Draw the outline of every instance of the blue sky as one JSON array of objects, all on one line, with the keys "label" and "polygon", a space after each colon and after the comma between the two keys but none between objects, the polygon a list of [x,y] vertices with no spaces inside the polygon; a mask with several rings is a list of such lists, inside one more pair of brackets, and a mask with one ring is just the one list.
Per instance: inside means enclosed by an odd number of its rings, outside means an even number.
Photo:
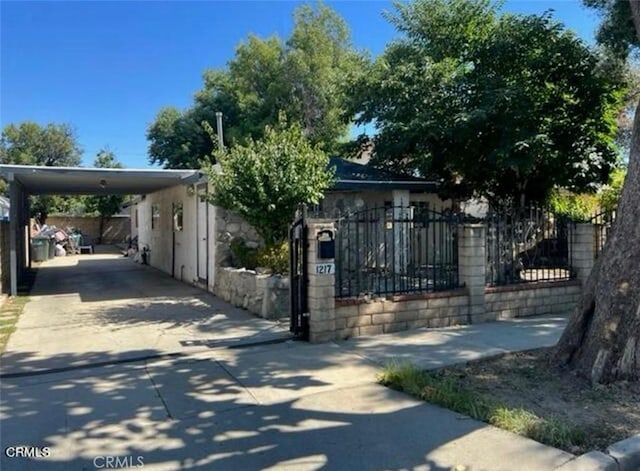
[{"label": "blue sky", "polygon": [[[90,165],[99,148],[109,146],[125,166],[139,168],[148,167],[145,131],[161,107],[170,105],[182,108],[189,106],[193,95],[202,86],[201,75],[206,68],[224,66],[233,55],[236,45],[252,33],[262,36],[276,34],[286,38],[292,27],[292,11],[302,2],[272,1],[128,2],[52,1],[48,2],[2,1],[0,7],[0,125],[30,120],[43,124],[48,122],[69,123],[75,126],[80,143],[85,151],[83,165]],[[377,56],[397,33],[380,14],[384,10],[392,10],[391,1],[326,1],[340,13],[350,26],[354,45]],[[520,13],[539,13],[553,8],[555,17],[588,41],[592,41],[598,19],[594,12],[585,9],[579,1],[528,1],[508,0],[504,10]]]}]

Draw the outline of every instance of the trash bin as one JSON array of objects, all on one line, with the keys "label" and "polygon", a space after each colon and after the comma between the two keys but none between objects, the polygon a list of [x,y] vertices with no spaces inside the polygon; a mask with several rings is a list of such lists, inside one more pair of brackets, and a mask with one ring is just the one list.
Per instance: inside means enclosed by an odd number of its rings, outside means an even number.
[{"label": "trash bin", "polygon": [[55,251],[56,243],[57,243],[55,238],[51,238],[48,240],[49,244],[48,257],[49,259],[53,259],[55,256]]},{"label": "trash bin", "polygon": [[77,233],[71,233],[73,234],[69,234],[69,240],[68,253],[75,254],[75,253],[79,253],[79,248],[81,244],[81,240],[82,238],[81,234]]},{"label": "trash bin", "polygon": [[31,256],[32,260],[38,262],[45,261],[49,259],[49,255],[50,239],[47,237],[33,237],[31,241]]}]

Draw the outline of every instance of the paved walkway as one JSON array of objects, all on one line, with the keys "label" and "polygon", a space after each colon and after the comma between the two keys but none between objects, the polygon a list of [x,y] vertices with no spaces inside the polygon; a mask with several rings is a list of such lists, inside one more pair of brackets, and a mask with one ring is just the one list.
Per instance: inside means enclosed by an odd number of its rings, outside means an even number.
[{"label": "paved walkway", "polygon": [[[571,459],[572,455],[492,427],[377,385],[374,378],[382,363],[395,359],[408,359],[426,367],[439,366],[502,351],[554,344],[565,322],[558,318],[542,318],[455,328],[418,331],[318,345],[296,342],[240,347],[241,340],[230,344],[215,343],[191,350],[175,339],[166,348],[179,346],[191,354],[187,357],[132,361],[55,373],[3,378],[1,388],[0,439],[3,450],[11,446],[49,447],[46,458],[0,458],[1,470],[84,470],[140,464],[150,470],[237,470],[272,469],[308,470],[374,470],[391,469],[448,470],[457,465],[466,465],[471,470],[551,470]],[[116,357],[117,348],[104,343],[86,355],[69,346],[58,354],[45,342],[42,352],[32,346],[24,362],[8,362],[11,372],[56,364],[55,356],[86,362],[96,351],[99,358]],[[112,328],[158,322],[195,335],[203,325],[203,339],[210,335],[207,313],[196,317],[191,328],[165,317],[155,320],[128,308],[128,316],[107,317]],[[43,299],[34,296],[33,304],[43,303],[56,313],[65,311],[63,294],[48,297],[36,286]],[[49,338],[26,316],[16,332],[18,340],[32,331],[36,340]],[[50,326],[64,332],[64,326],[75,329],[68,339],[72,344],[81,332],[92,332],[71,324],[50,322]],[[182,293],[180,304],[190,305],[189,297],[201,295],[184,285],[179,293],[167,292],[167,299]],[[121,341],[125,351],[137,353],[134,339]],[[230,308],[219,303],[220,315],[235,319]],[[249,337],[272,330],[247,326]],[[70,301],[78,303],[76,285],[69,285]],[[167,278],[165,289],[174,290],[173,281]],[[24,345],[12,339],[9,347]],[[122,336],[129,328],[117,329]],[[87,319],[104,319],[91,314]],[[119,287],[125,291],[139,288]]]}]

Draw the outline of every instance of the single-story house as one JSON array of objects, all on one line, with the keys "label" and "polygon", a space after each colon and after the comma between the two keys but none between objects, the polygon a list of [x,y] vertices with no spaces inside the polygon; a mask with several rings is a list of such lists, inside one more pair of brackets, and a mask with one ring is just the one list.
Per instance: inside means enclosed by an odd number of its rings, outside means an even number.
[{"label": "single-story house", "polygon": [[[230,265],[230,242],[237,237],[255,246],[260,243],[259,237],[252,227],[236,214],[208,203],[208,183],[204,176],[198,183],[175,186],[138,197],[131,206],[131,235],[137,242],[139,251],[145,251],[147,263],[183,281],[197,285],[217,294],[221,271]],[[403,176],[376,169],[370,166],[338,158],[331,158],[330,165],[336,168],[334,184],[327,192],[318,209],[327,217],[366,207],[425,207],[439,212],[450,204],[441,200],[435,192],[438,183],[419,178]]]}]

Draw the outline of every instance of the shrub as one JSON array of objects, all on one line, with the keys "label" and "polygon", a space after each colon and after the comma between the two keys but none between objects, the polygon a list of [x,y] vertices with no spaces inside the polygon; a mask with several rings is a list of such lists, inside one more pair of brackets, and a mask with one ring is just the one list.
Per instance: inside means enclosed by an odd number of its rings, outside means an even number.
[{"label": "shrub", "polygon": [[626,175],[626,168],[618,168],[611,173],[609,183],[603,187],[599,194],[599,203],[603,211],[607,212],[611,212],[616,209],[621,196],[623,186]]},{"label": "shrub", "polygon": [[236,238],[231,241],[230,246],[232,257],[232,265],[238,268],[245,268],[253,271],[257,266],[258,248],[249,247],[243,239]]},{"label": "shrub", "polygon": [[599,209],[599,200],[598,195],[594,194],[582,193],[578,194],[563,190],[555,190],[550,198],[550,204],[551,208],[556,214],[566,216],[576,222],[588,222],[592,217],[598,213]]},{"label": "shrub", "polygon": [[333,178],[333,171],[327,168],[329,160],[326,154],[318,148],[311,145],[305,136],[303,129],[298,125],[287,126],[283,118],[277,128],[266,127],[264,137],[257,141],[249,139],[246,145],[236,145],[223,151],[219,151],[214,155],[221,168],[217,169],[205,162],[203,169],[209,175],[212,191],[209,202],[237,213],[253,226],[267,245],[275,245],[287,237],[288,228],[296,208],[300,203],[317,203],[323,197],[324,191],[331,183]]},{"label": "shrub", "polygon": [[267,246],[259,250],[257,256],[257,266],[268,268],[275,274],[288,274],[289,270],[289,246],[287,241]]}]

